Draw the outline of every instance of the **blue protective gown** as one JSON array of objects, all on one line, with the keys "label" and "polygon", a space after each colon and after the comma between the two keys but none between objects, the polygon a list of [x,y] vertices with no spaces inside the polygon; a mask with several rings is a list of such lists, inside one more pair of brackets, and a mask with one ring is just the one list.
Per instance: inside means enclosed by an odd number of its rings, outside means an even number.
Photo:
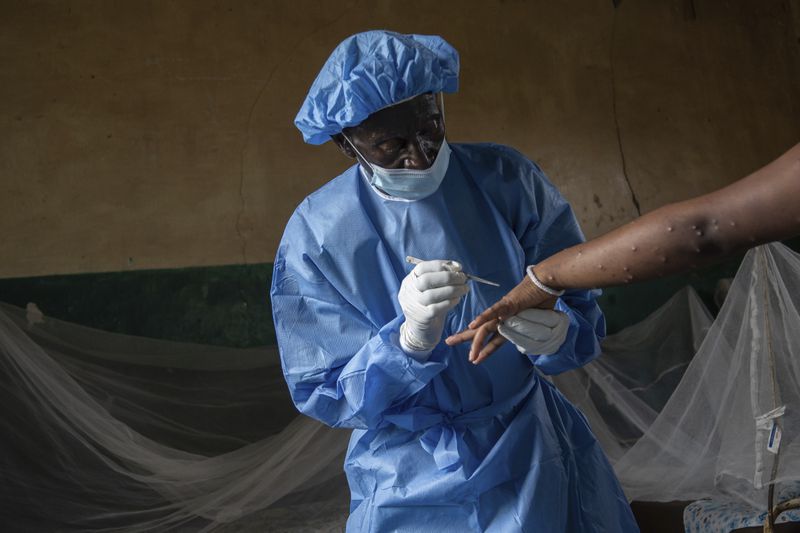
[{"label": "blue protective gown", "polygon": [[276,256],[271,295],[283,369],[294,402],[300,411],[333,427],[354,428],[344,465],[352,493],[348,531],[529,532],[638,532],[628,504],[610,466],[584,418],[540,373],[554,374],[583,365],[599,354],[598,337],[604,330],[604,320],[591,291],[570,291],[558,300],[557,309],[568,314],[570,322],[568,337],[558,353],[545,356],[523,356],[509,342],[480,366],[467,362],[468,344],[448,348],[442,341],[425,363],[408,356],[398,346],[399,327],[405,318],[396,297],[402,280],[412,268],[404,257],[458,260],[466,271],[501,283],[499,288],[472,283],[471,290],[447,317],[444,336],[464,329],[471,319],[517,284],[527,266],[583,239],[572,210],[535,164],[510,148],[492,144],[454,145],[446,177],[435,194],[413,203],[388,199],[375,192],[355,165],[304,200],[291,217]]}]

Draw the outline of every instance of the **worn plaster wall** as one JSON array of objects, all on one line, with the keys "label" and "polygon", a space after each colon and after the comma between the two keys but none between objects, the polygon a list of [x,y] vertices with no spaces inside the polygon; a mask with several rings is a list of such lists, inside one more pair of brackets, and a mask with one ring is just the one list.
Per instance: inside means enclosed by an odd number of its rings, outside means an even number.
[{"label": "worn plaster wall", "polygon": [[271,261],[285,221],[303,197],[350,164],[332,146],[306,147],[291,123],[310,83],[332,48],[349,33],[374,28],[443,35],[461,52],[461,92],[447,98],[448,135],[452,141],[493,141],[511,144],[539,162],[574,205],[588,235],[595,235],[664,203],[705,192],[745,175],[800,140],[800,5],[797,0],[727,1],[718,0],[418,1],[214,1],[210,0],[0,1],[0,277],[263,262]]}]

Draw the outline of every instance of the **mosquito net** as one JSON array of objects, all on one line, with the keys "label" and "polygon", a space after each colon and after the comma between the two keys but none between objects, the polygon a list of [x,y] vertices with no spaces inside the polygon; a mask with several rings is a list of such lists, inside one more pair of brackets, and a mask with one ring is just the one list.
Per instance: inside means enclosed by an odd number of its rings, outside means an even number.
[{"label": "mosquito net", "polygon": [[738,498],[759,509],[767,509],[769,485],[777,484],[794,494],[800,475],[800,285],[800,257],[784,246],[775,244],[751,250],[743,261],[722,308],[676,387],[642,437],[616,461],[615,468],[625,487],[629,498],[643,500],[693,499],[715,494]]},{"label": "mosquito net", "polygon": [[[203,531],[340,531],[347,515],[348,491],[341,470],[349,432],[330,429],[297,414],[288,398],[275,348],[244,350],[150,340],[92,330],[0,304],[0,431],[0,520],[9,531]],[[614,465],[630,499],[662,501],[724,495],[765,510],[770,483],[790,487],[800,479],[800,365],[797,356],[800,339],[800,257],[781,245],[768,245],[748,253],[715,322],[692,290],[683,290],[650,317],[604,341],[604,355],[588,366],[553,378],[562,392],[583,410]]]},{"label": "mosquito net", "polygon": [[[299,417],[289,401],[275,349],[243,350],[174,343],[110,334],[36,316],[8,306],[0,307],[0,400],[2,404],[0,455],[0,522],[13,531],[109,530],[162,531],[185,526],[189,532],[232,522],[273,506],[275,521],[264,516],[264,523],[286,522],[288,514],[277,507],[316,503],[302,510],[305,524],[329,504],[329,493],[313,489],[337,480],[348,435]],[[334,503],[346,502],[346,492]]]}]

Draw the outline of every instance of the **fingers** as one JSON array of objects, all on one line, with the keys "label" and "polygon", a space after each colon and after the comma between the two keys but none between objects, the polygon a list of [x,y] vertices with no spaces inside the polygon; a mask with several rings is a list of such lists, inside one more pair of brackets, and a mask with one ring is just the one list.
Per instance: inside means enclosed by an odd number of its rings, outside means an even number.
[{"label": "fingers", "polygon": [[493,320],[478,328],[473,339],[469,355],[469,360],[474,363],[479,354],[481,349],[489,336],[495,332],[498,324],[498,320]]},{"label": "fingers", "polygon": [[423,306],[427,313],[431,319],[438,316],[441,316],[454,307],[459,303],[461,296],[452,298],[433,303],[433,304]]},{"label": "fingers", "polygon": [[493,320],[502,319],[503,317],[515,314],[513,311],[513,305],[507,300],[504,298],[499,301],[484,311],[469,324],[469,329],[476,329]]},{"label": "fingers", "polygon": [[466,283],[461,285],[448,285],[443,287],[430,289],[420,292],[418,302],[423,305],[433,305],[445,301],[455,299],[459,299],[470,290]]},{"label": "fingers", "polygon": [[476,359],[471,362],[477,365],[486,359],[496,351],[500,346],[506,342],[506,339],[501,335],[495,335],[480,352]]},{"label": "fingers", "polygon": [[420,274],[415,271],[412,277],[415,288],[421,292],[437,288],[455,285],[465,285],[467,280],[466,275],[461,272],[444,271],[430,272]]},{"label": "fingers", "polygon": [[461,265],[454,261],[435,260],[418,263],[404,283],[410,281],[417,294],[414,298],[415,302],[424,309],[423,313],[430,318],[446,312],[457,304],[460,299],[469,291],[466,275],[461,272]]},{"label": "fingers", "polygon": [[466,329],[459,332],[448,337],[445,341],[447,345],[452,346],[465,342],[472,339],[476,334],[478,330]]},{"label": "fingers", "polygon": [[459,262],[450,260],[443,262],[442,267],[446,270],[454,272],[462,272],[462,266]]},{"label": "fingers", "polygon": [[472,339],[473,341],[469,356],[469,360],[474,364],[478,364],[485,360],[499,348],[502,344],[506,342],[506,338],[501,335],[494,335],[484,347],[484,340],[488,337],[493,334],[493,330],[496,330],[498,326],[498,321],[494,321],[476,329],[467,329],[450,336],[445,341],[450,347]]},{"label": "fingers", "polygon": [[416,265],[413,270],[418,276],[426,273],[430,273],[443,271],[460,272],[462,269],[461,265],[457,261],[443,260],[432,260],[420,262]]}]

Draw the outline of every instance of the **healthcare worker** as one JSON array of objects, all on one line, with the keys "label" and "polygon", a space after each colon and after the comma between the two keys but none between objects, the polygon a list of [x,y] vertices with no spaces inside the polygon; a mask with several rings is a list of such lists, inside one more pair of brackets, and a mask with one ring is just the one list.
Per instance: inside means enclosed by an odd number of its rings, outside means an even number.
[{"label": "healthcare worker", "polygon": [[[295,122],[307,142],[320,145],[330,139],[358,163],[306,198],[290,218],[275,259],[271,296],[282,364],[293,400],[300,411],[331,426],[354,428],[344,465],[352,495],[347,531],[528,532],[638,532],[629,506],[611,468],[583,416],[540,374],[554,374],[583,365],[599,354],[598,337],[604,333],[604,322],[591,291],[567,291],[535,322],[520,323],[527,341],[520,346],[506,345],[486,365],[471,365],[465,345],[450,347],[442,339],[465,328],[471,318],[514,286],[527,265],[583,240],[571,208],[536,165],[511,148],[493,144],[447,144],[442,94],[458,90],[459,54],[440,37],[373,31],[348,37],[332,53],[313,84]],[[499,287],[477,283],[467,273],[499,283]],[[409,255],[423,260],[412,266]]]}]

